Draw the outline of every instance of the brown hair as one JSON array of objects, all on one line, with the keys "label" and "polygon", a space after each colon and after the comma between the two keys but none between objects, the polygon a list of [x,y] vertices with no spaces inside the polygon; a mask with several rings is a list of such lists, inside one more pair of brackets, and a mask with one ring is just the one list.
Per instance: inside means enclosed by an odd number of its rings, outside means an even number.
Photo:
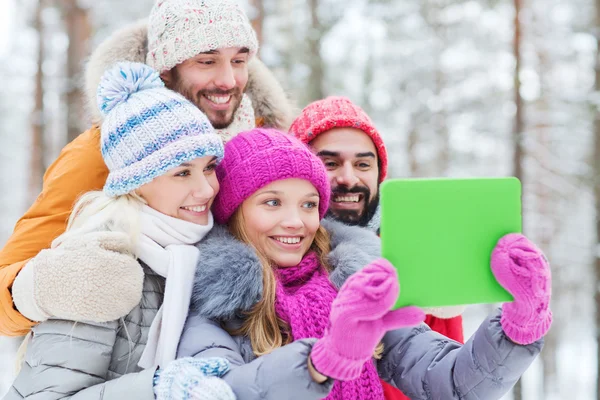
[{"label": "brown hair", "polygon": [[[256,356],[261,356],[269,353],[278,348],[291,342],[290,330],[288,324],[277,316],[275,308],[276,286],[276,279],[274,267],[265,255],[251,243],[245,228],[242,207],[238,207],[229,222],[229,230],[235,238],[253,247],[261,263],[263,276],[263,295],[260,301],[246,314],[246,318],[240,328],[233,330],[228,330],[230,334],[247,336],[250,338],[253,351]],[[329,234],[323,226],[319,225],[310,249],[318,255],[320,263],[329,274],[332,269],[327,260],[327,256],[331,250],[331,242]],[[374,351],[374,358],[380,359],[384,349],[381,342]]]},{"label": "brown hair", "polygon": [[[286,322],[277,317],[275,308],[276,282],[274,267],[265,255],[251,243],[245,228],[244,219],[241,206],[233,215],[229,223],[229,228],[234,237],[251,246],[255,249],[262,267],[263,283],[263,295],[260,301],[247,313],[247,317],[240,328],[230,332],[229,334],[249,336],[253,351],[258,356],[265,355],[282,346],[291,342],[290,329]],[[330,273],[331,269],[325,257],[330,253],[330,236],[320,224],[310,249],[316,252],[323,267]]]}]

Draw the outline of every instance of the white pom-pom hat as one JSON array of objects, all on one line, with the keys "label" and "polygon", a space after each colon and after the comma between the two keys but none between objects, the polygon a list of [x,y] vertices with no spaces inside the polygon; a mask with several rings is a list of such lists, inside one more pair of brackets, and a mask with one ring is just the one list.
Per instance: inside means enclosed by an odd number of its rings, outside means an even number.
[{"label": "white pom-pom hat", "polygon": [[105,117],[101,127],[101,150],[103,158],[110,172],[104,187],[104,192],[110,197],[129,193],[175,167],[199,157],[214,156],[220,161],[223,156],[223,144],[207,117],[194,105],[179,94],[166,88],[157,73],[150,67],[141,63],[123,62],[106,71],[100,82],[97,93],[98,106]]}]

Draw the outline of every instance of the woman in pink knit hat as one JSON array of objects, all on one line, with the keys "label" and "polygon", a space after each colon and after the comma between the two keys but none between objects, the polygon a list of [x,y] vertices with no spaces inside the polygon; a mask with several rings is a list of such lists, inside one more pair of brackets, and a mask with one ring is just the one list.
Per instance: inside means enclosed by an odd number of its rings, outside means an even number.
[{"label": "woman in pink knit hat", "polygon": [[212,210],[216,221],[224,225],[213,230],[198,247],[203,256],[196,272],[191,309],[178,350],[178,357],[225,357],[232,367],[223,377],[239,399],[383,399],[381,379],[394,384],[412,399],[499,399],[510,389],[541,351],[544,336],[551,323],[549,268],[543,254],[522,235],[507,235],[499,241],[492,255],[492,269],[497,279],[516,298],[483,322],[478,330],[465,345],[449,340],[421,323],[426,315],[416,306],[390,311],[400,291],[396,270],[380,255],[379,238],[368,230],[323,220],[329,202],[330,190],[324,165],[307,147],[291,136],[276,131],[256,129],[237,136],[226,145],[224,161],[216,169],[221,188]]}]

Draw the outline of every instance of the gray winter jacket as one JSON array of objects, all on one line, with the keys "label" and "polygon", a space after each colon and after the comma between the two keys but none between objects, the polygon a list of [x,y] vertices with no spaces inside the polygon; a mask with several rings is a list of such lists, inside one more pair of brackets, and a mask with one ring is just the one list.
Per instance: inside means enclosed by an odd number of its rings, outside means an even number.
[{"label": "gray winter jacket", "polygon": [[103,399],[154,400],[153,383],[154,369],[142,370],[137,364],[145,347],[150,326],[163,300],[165,279],[144,266],[145,277],[141,302],[126,316],[120,320],[107,323],[88,323],[54,319],[41,323],[32,329],[33,336],[28,346],[22,368],[4,400],[18,400],[26,398],[45,400],[70,398],[74,400]]},{"label": "gray winter jacket", "polygon": [[[96,399],[154,400],[153,383],[154,370],[143,370],[137,365],[145,347],[150,327],[163,300],[165,279],[144,266],[145,275],[142,298],[140,304],[121,320],[102,324],[78,322],[55,319],[51,319],[33,328],[33,337],[28,346],[21,371],[4,399],[9,400],[19,400],[24,398],[47,399],[57,399],[70,398],[79,400]],[[225,297],[214,297],[213,301],[221,301],[224,309],[231,309],[225,293]],[[214,227],[215,234],[209,234],[205,240],[211,237],[217,237],[224,231],[223,227]],[[200,271],[206,258],[216,256],[211,253],[203,254]],[[345,251],[343,242],[339,250]],[[217,286],[214,290],[218,293],[221,288]],[[357,263],[365,265],[366,259]],[[210,279],[203,280],[210,285]],[[219,277],[214,277],[216,285]],[[233,270],[228,276],[234,276]]]},{"label": "gray winter jacket", "polygon": [[[265,356],[256,359],[252,351],[249,338],[229,335],[222,326],[232,327],[239,326],[243,312],[248,310],[261,298],[262,278],[260,263],[251,248],[237,241],[222,229],[214,229],[200,246],[204,259],[197,271],[191,310],[179,347],[178,356],[213,357],[226,357],[233,367],[222,377],[232,388],[239,400],[270,399],[318,399],[328,395],[333,383],[316,384],[308,374],[307,359],[315,339],[300,340],[280,348]],[[515,383],[541,351],[543,340],[528,346],[516,345],[505,336],[500,324],[500,312],[484,321],[468,343],[462,345],[432,331],[426,325],[387,332],[383,340],[385,348],[382,359],[376,362],[380,377],[397,387],[413,400],[430,399],[448,400],[453,399],[491,400],[501,398]],[[380,255],[379,240],[373,233],[361,228],[349,227],[330,221],[324,221],[332,237],[333,249],[329,256],[330,264],[334,269],[330,276],[332,283],[339,288],[350,275]]]}]

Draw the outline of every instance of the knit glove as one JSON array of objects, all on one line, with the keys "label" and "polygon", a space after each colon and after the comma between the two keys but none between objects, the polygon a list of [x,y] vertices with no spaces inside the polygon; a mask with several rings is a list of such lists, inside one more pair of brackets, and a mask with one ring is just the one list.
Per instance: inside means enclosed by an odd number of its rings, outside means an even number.
[{"label": "knit glove", "polygon": [[219,378],[229,370],[230,363],[225,359],[221,358],[216,358],[198,359],[190,357],[186,357],[172,361],[163,369],[158,369],[155,374],[154,379],[154,392],[157,400],[174,400],[187,399],[210,400],[235,400],[235,396],[231,388],[224,380]]},{"label": "knit glove", "polygon": [[386,259],[378,259],[350,277],[342,287],[332,305],[330,316],[330,324],[322,338],[316,342],[311,352],[312,363],[319,373],[332,378],[344,381],[358,378],[365,363],[371,360],[375,350],[387,331],[418,324],[425,320],[425,314],[418,307],[410,306],[390,311],[399,294],[399,286],[397,274],[392,265]]},{"label": "knit glove", "polygon": [[141,301],[144,276],[143,269],[132,254],[129,236],[123,233],[105,231],[88,233],[83,235],[66,237],[64,241],[55,247],[43,250],[29,262],[19,274],[12,287],[13,300],[18,309],[27,317],[33,309],[35,316],[31,319],[39,321],[52,317],[80,321],[105,322],[115,320],[126,315]]},{"label": "knit glove", "polygon": [[514,343],[526,345],[532,343],[543,337],[549,329],[552,321],[552,313],[549,306],[551,295],[551,271],[547,260],[541,251],[522,234],[508,234],[500,239],[492,252],[491,261],[491,266],[493,273],[497,280],[514,298],[513,302],[503,304],[502,309],[501,324],[504,332]]}]

